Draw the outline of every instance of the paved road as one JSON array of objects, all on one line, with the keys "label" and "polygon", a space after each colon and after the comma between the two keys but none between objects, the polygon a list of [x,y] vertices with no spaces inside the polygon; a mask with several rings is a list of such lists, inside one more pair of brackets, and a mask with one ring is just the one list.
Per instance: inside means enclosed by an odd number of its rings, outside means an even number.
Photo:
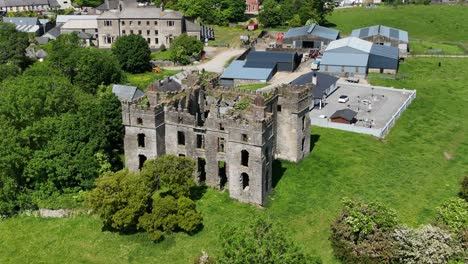
[{"label": "paved road", "polygon": [[232,57],[241,55],[245,50],[246,49],[225,49],[218,53],[212,58],[208,61],[204,63],[201,63],[197,65],[178,66],[172,67],[163,67],[164,69],[179,70],[183,70],[189,68],[195,67],[200,70],[204,69],[207,71],[211,72],[222,73],[224,69],[224,66]]}]

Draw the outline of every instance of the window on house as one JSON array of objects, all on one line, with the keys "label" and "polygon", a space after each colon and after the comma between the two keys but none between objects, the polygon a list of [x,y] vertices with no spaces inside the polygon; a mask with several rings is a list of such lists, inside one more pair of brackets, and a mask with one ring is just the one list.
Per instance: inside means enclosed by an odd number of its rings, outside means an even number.
[{"label": "window on house", "polygon": [[137,118],[137,123],[138,125],[142,125],[143,123],[143,119],[141,118]]},{"label": "window on house", "polygon": [[142,35],[142,30],[138,30],[138,34],[141,35]]},{"label": "window on house", "polygon": [[150,25],[150,21],[146,21],[146,25],[149,26]]},{"label": "window on house", "polygon": [[174,21],[167,21],[167,26],[171,27],[174,26],[175,22],[174,24]]},{"label": "window on house", "polygon": [[281,105],[277,105],[277,112],[281,112],[282,110],[282,106]]},{"label": "window on house", "polygon": [[158,21],[154,21],[154,24],[155,26],[158,25]]},{"label": "window on house", "polygon": [[204,136],[200,134],[197,134],[196,140],[197,146],[196,144],[197,148],[202,149],[204,149],[205,145],[204,138]]},{"label": "window on house", "polygon": [[147,30],[147,35],[150,35],[150,30]]},{"label": "window on house", "polygon": [[141,21],[138,21],[137,24],[140,25],[141,25]]},{"label": "window on house", "polygon": [[242,134],[241,136],[241,140],[244,142],[248,142],[248,138],[247,134]]},{"label": "window on house", "polygon": [[104,36],[103,39],[104,43],[109,44],[113,43],[112,42],[112,37],[110,36]]},{"label": "window on house", "polygon": [[157,38],[155,38],[155,44],[159,44],[159,39]]},{"label": "window on house", "polygon": [[139,161],[139,165],[138,169],[141,170],[144,164],[147,159],[148,158],[144,155],[139,155],[138,157]]},{"label": "window on house", "polygon": [[122,20],[121,25],[125,25],[125,21],[123,21]]},{"label": "window on house", "polygon": [[185,133],[181,131],[178,131],[177,135],[178,145],[185,145]]},{"label": "window on house", "polygon": [[147,43],[150,44],[151,43],[151,39],[149,38],[147,38]]},{"label": "window on house", "polygon": [[247,191],[249,187],[249,177],[247,173],[242,173],[241,176],[242,189],[245,191]]},{"label": "window on house", "polygon": [[154,33],[156,35],[158,35],[159,31],[158,33],[158,30],[155,30]]},{"label": "window on house", "polygon": [[218,138],[218,152],[225,152],[225,139],[223,138]]},{"label": "window on house", "polygon": [[130,30],[130,34],[134,34],[134,31],[132,30]]},{"label": "window on house", "polygon": [[133,21],[129,21],[129,25],[132,26],[133,25]]},{"label": "window on house", "polygon": [[138,147],[144,148],[145,146],[145,134],[139,134],[137,135]]},{"label": "window on house", "polygon": [[248,167],[249,161],[249,152],[246,150],[242,150],[241,153],[241,165]]},{"label": "window on house", "polygon": [[126,31],[124,30],[122,30],[122,35],[125,35],[126,33]]},{"label": "window on house", "polygon": [[104,26],[112,26],[112,21],[108,20],[105,20],[104,22]]}]

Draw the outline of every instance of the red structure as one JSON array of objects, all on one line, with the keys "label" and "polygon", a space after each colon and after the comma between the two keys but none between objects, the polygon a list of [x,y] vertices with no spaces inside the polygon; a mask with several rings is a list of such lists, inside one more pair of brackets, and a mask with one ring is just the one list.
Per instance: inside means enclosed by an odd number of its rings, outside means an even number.
[{"label": "red structure", "polygon": [[259,8],[261,3],[261,0],[246,0],[246,13],[257,13],[259,12]]}]

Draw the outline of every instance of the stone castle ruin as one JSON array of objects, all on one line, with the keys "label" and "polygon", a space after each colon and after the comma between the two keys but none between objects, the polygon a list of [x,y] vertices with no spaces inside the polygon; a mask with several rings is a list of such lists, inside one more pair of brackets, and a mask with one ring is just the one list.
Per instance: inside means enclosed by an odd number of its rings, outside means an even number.
[{"label": "stone castle ruin", "polygon": [[127,167],[132,171],[139,171],[146,160],[169,154],[189,157],[196,161],[195,179],[199,182],[204,182],[209,186],[222,189],[228,189],[231,197],[240,201],[263,205],[272,187],[272,166],[274,158],[298,162],[310,153],[310,124],[311,86],[284,86],[268,92],[259,93],[252,91],[244,91],[216,86],[217,77],[211,77],[195,71],[187,76],[181,83],[168,79],[151,84],[145,95],[139,98],[122,103],[123,121],[125,128],[124,147]]}]

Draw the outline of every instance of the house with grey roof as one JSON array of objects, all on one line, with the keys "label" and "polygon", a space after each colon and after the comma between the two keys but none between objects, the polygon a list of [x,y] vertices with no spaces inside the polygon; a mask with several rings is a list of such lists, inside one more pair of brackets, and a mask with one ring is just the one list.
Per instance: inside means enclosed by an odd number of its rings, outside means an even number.
[{"label": "house with grey roof", "polygon": [[45,30],[45,26],[48,24],[48,20],[46,21],[42,21],[46,24],[44,25],[42,24],[40,20],[36,17],[4,17],[2,22],[10,23],[14,24],[17,30],[21,32],[30,33],[36,35],[34,36],[39,36],[43,34]]},{"label": "house with grey roof", "polygon": [[291,48],[302,49],[311,48],[320,49],[322,46],[327,45],[332,41],[337,40],[340,36],[338,30],[327,28],[314,23],[313,25],[294,28],[289,29],[283,37],[282,42],[283,47],[287,48]]},{"label": "house with grey roof", "polygon": [[[98,46],[98,34],[97,19],[70,19],[61,26],[61,34],[76,32],[78,33],[78,37],[83,40],[86,46]],[[82,16],[85,17],[87,16]]]},{"label": "house with grey roof", "polygon": [[60,8],[60,4],[55,0],[0,0],[0,11],[9,12],[35,11],[44,11],[52,9]]},{"label": "house with grey roof", "polygon": [[128,1],[120,1],[117,9],[112,9],[108,11],[104,11],[98,18],[98,37],[99,47],[104,48],[110,48],[117,37],[133,34],[141,35],[147,42],[151,48],[156,49],[162,46],[169,47],[174,39],[183,33],[200,38],[200,28],[187,21],[181,12],[157,7],[153,5],[142,5],[133,0]]},{"label": "house with grey roof", "polygon": [[339,78],[335,77],[335,76],[318,72],[309,72],[302,75],[297,78],[290,83],[291,85],[302,86],[312,84],[312,97],[313,97],[311,109],[318,106],[320,110],[324,104],[325,99],[329,96],[340,87],[337,84]]},{"label": "house with grey roof", "polygon": [[244,60],[235,60],[228,66],[220,77],[220,85],[228,87],[233,87],[245,84],[268,82],[274,75],[278,71],[284,71],[293,72],[298,66],[300,64],[301,58],[296,52],[285,52],[263,51],[250,51]]},{"label": "house with grey roof", "polygon": [[350,76],[361,77],[366,77],[367,73],[372,72],[389,73],[396,74],[399,66],[399,49],[394,47],[376,44],[354,37],[348,37],[331,42],[327,47],[320,62],[320,71],[334,75],[350,77]]},{"label": "house with grey roof", "polygon": [[99,15],[57,15],[56,20],[56,24],[64,24],[70,20],[96,20],[97,22],[97,17],[98,19]]},{"label": "house with grey roof", "polygon": [[131,86],[114,84],[112,88],[112,93],[116,95],[121,102],[131,102],[135,100],[144,96],[144,92],[137,88],[138,87]]},{"label": "house with grey roof", "polygon": [[406,54],[409,50],[409,43],[408,32],[399,29],[391,28],[386,26],[380,25],[375,25],[373,26],[356,29],[352,31],[351,36],[372,42],[376,44],[390,46],[398,48],[401,55]]}]

